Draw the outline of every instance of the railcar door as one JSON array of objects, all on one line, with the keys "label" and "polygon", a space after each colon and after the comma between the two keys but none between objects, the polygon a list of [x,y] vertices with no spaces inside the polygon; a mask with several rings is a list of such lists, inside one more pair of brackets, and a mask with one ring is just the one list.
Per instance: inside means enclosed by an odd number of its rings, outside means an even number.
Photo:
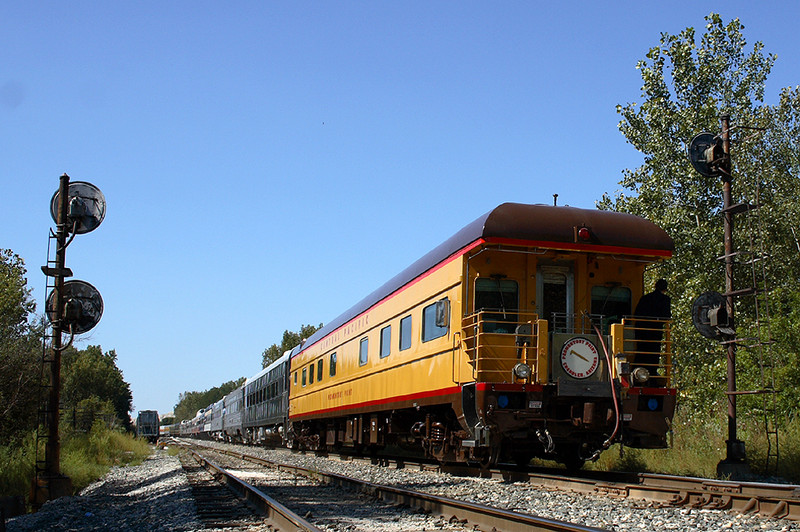
[{"label": "railcar door", "polygon": [[574,312],[574,270],[572,264],[564,265],[551,265],[543,264],[537,268],[537,308],[540,318],[548,320],[550,332],[571,332],[573,328]]}]

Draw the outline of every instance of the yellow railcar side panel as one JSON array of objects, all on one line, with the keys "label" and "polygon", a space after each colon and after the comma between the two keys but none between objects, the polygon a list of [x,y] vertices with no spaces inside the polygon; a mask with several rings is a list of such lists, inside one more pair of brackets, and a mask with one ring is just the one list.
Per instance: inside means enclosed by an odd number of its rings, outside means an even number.
[{"label": "yellow railcar side panel", "polygon": [[[291,362],[289,416],[294,417],[321,414],[334,415],[355,408],[379,409],[391,400],[413,400],[454,390],[459,384],[472,381],[474,374],[460,347],[462,314],[474,311],[472,299],[477,278],[498,275],[519,282],[519,309],[536,312],[537,271],[542,264],[570,264],[574,273],[574,313],[591,312],[592,286],[615,285],[630,288],[633,306],[642,294],[641,280],[644,264],[612,257],[568,252],[516,253],[511,250],[486,249],[470,255],[451,259],[384,300],[296,356]],[[446,297],[450,304],[448,333],[442,337],[422,343],[422,308]],[[400,320],[412,315],[412,340],[410,349],[399,351]],[[538,382],[546,381],[546,340],[541,337],[537,352]],[[391,325],[391,348],[389,356],[380,358],[381,329]],[[508,381],[512,364],[510,362],[488,380]],[[365,365],[359,365],[359,345],[365,337],[368,342],[368,359]],[[314,372],[314,382],[302,382],[302,370]],[[330,357],[336,353],[336,375],[330,376]],[[323,360],[323,379],[318,378],[318,360]],[[462,287],[462,277],[465,271],[470,272],[466,285]],[[462,301],[463,287],[467,292],[470,301]]]},{"label": "yellow railcar side panel", "polygon": [[[462,263],[461,257],[449,261],[388,298],[299,354],[291,362],[289,417],[326,413],[334,414],[355,407],[378,407],[393,398],[408,399],[437,393],[457,386],[452,377],[460,370],[462,374],[469,372],[463,368],[454,368],[454,362],[464,365],[453,351],[454,336],[459,334],[462,309],[460,300]],[[422,314],[423,308],[443,298],[448,298],[450,306],[447,335],[422,343]],[[399,351],[400,319],[412,315],[412,347]],[[319,359],[323,359],[323,378],[302,386],[302,369],[316,368]],[[391,326],[391,349],[388,357],[379,357],[381,330],[387,325]],[[368,359],[366,364],[359,366],[359,346],[363,337],[368,339]],[[336,376],[329,376],[331,353],[336,353]]]}]

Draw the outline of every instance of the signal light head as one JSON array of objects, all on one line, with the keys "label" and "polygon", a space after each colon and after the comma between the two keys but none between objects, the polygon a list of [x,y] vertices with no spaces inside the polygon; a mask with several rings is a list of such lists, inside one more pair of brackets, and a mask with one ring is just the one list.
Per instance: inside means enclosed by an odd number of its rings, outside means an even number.
[{"label": "signal light head", "polygon": [[584,241],[588,241],[591,237],[591,233],[588,228],[584,227],[582,227],[578,229],[578,233],[577,234],[579,239]]}]

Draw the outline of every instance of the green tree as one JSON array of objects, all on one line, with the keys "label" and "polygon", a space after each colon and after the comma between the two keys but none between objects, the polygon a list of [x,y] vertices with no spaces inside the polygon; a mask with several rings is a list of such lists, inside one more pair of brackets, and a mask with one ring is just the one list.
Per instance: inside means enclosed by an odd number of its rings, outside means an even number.
[{"label": "green tree", "polygon": [[[734,201],[762,204],[757,216],[747,218],[762,223],[736,229],[740,248],[748,247],[748,234],[760,235],[773,257],[768,275],[772,286],[785,285],[783,292],[776,294],[776,310],[799,301],[797,275],[785,276],[800,266],[799,244],[785,220],[796,219],[798,199],[798,90],[784,89],[779,106],[764,105],[765,82],[777,56],[764,53],[761,41],[748,46],[738,18],[725,24],[718,14],[707,15],[705,29],[698,44],[694,28],[687,28],[676,35],[662,34],[659,45],[653,47],[637,65],[643,81],[641,92],[642,102],[618,106],[620,132],[645,157],[641,167],[623,171],[622,188],[613,198],[606,193],[597,207],[641,215],[663,227],[676,241],[674,259],[651,271],[649,281],[661,276],[670,280],[676,329],[676,371],[684,402],[708,409],[709,401],[724,401],[725,357],[716,342],[703,339],[692,329],[691,304],[698,295],[709,290],[724,292],[723,264],[716,259],[723,254],[722,183],[719,178],[702,176],[692,169],[685,149],[692,138],[701,131],[720,132],[720,115],[729,114],[734,127],[732,155]],[[750,307],[745,302],[737,311],[737,323],[747,323]],[[736,276],[744,283],[743,271]],[[763,133],[750,128],[763,128]]]},{"label": "green tree", "polygon": [[114,414],[126,429],[132,429],[130,414],[133,408],[132,394],[128,383],[124,380],[122,372],[116,365],[117,359],[115,349],[103,353],[101,346],[89,346],[82,351],[71,347],[65,350],[62,355],[62,398],[65,410],[68,414],[73,410],[78,410],[87,405],[86,401],[92,399],[91,404],[107,402],[113,407]]},{"label": "green tree", "polygon": [[34,426],[37,404],[41,354],[41,327],[33,325],[28,321],[35,310],[35,303],[31,298],[25,277],[26,271],[23,260],[9,249],[0,249],[0,442],[12,442]]},{"label": "green tree", "polygon": [[271,363],[279,358],[287,351],[290,350],[302,342],[307,339],[323,326],[321,322],[318,326],[308,325],[301,325],[300,332],[293,332],[285,330],[280,344],[274,344],[264,350],[262,357],[262,368],[266,368]]}]

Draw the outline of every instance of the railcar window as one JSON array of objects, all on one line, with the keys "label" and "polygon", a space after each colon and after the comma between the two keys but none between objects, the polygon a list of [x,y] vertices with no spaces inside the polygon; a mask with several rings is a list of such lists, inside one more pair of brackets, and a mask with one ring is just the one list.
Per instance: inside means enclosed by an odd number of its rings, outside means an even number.
[{"label": "railcar window", "polygon": [[297,372],[296,370],[294,373],[294,385],[296,386],[298,381],[298,377]]},{"label": "railcar window", "polygon": [[400,323],[399,346],[400,351],[408,349],[411,347],[412,337],[412,316],[410,315],[401,319]]},{"label": "railcar window", "polygon": [[366,337],[361,339],[359,349],[359,365],[364,366],[368,361],[368,337]]},{"label": "railcar window", "polygon": [[381,328],[380,343],[380,358],[385,358],[390,355],[391,345],[391,325]]},{"label": "railcar window", "polygon": [[602,333],[607,334],[610,323],[617,323],[621,322],[623,316],[630,315],[632,311],[632,301],[631,290],[626,287],[620,286],[598,285],[591,288],[591,314],[600,316],[602,320]]},{"label": "railcar window", "polygon": [[312,363],[309,367],[309,384],[313,384],[314,380],[314,364]]},{"label": "railcar window", "polygon": [[423,308],[422,337],[422,341],[426,342],[446,335],[449,327],[437,325],[437,302]]},{"label": "railcar window", "polygon": [[317,363],[317,380],[318,382],[322,380],[323,376],[323,361],[321,358]]},{"label": "railcar window", "polygon": [[518,281],[496,278],[477,278],[475,285],[475,311],[494,311],[483,314],[483,331],[487,333],[514,333],[517,319],[518,301]]},{"label": "railcar window", "polygon": [[307,379],[307,368],[303,368],[302,371],[302,375],[301,382],[303,387],[307,386],[306,385]]},{"label": "railcar window", "polygon": [[329,373],[331,377],[336,376],[336,372],[337,354],[335,352],[330,355],[330,364]]}]

